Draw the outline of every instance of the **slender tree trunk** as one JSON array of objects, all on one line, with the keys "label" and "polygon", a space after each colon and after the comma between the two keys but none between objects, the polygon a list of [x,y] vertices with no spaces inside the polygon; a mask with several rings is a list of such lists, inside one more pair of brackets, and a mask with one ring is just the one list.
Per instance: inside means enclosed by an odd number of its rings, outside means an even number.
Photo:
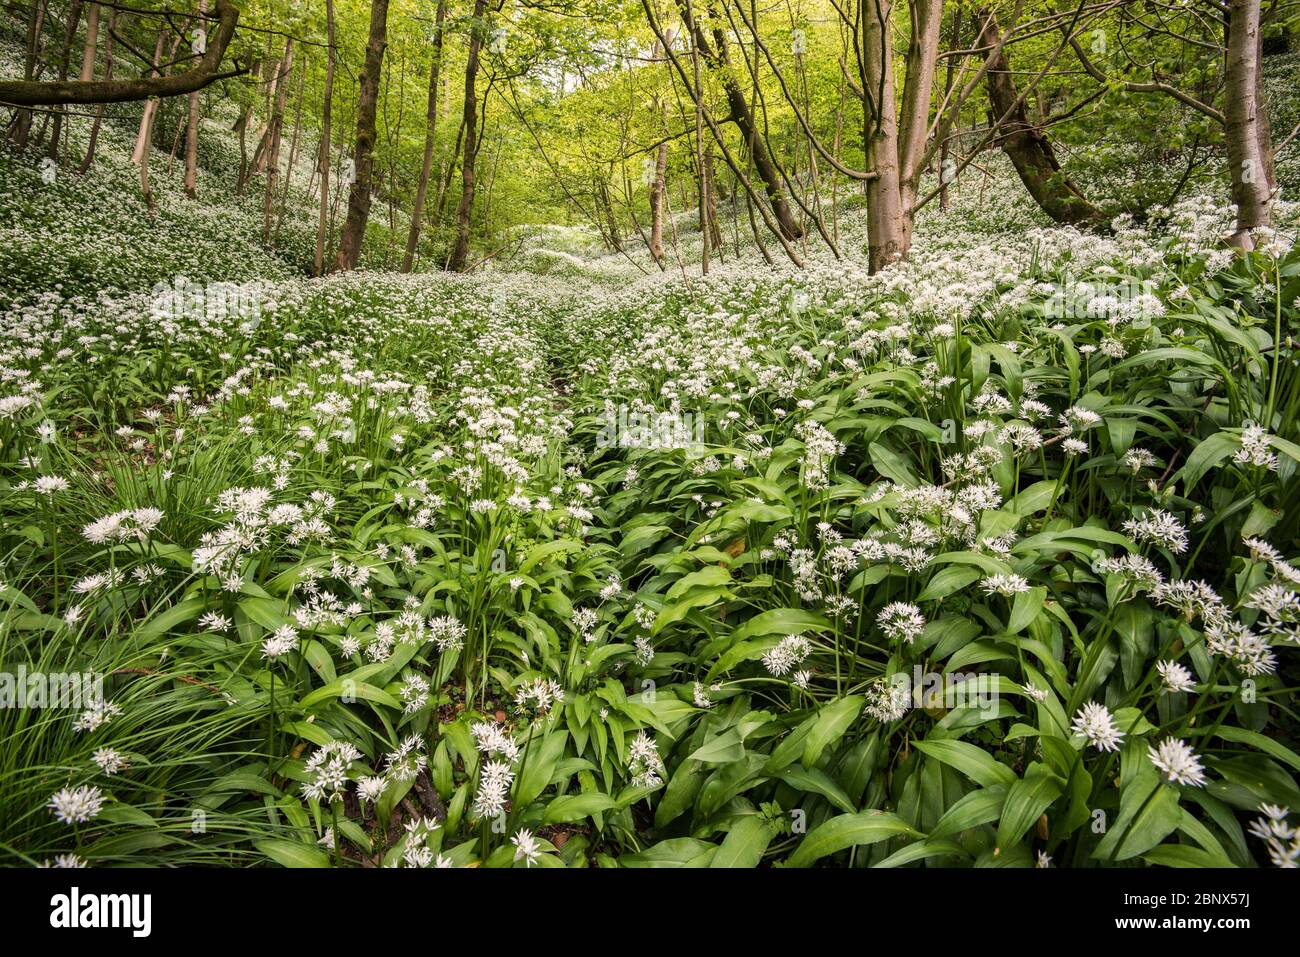
[{"label": "slender tree trunk", "polygon": [[[137,136],[133,160],[138,160],[140,170],[141,190],[150,218],[155,214],[156,205],[150,188],[149,175],[149,164],[152,147],[152,130],[158,107],[158,100],[154,98],[147,101]],[[159,76],[166,31],[165,25],[159,29],[152,61],[151,75],[155,77]]]},{"label": "slender tree trunk", "polygon": [[[34,80],[46,9],[46,0],[38,0],[32,7],[28,22],[28,28],[24,64],[24,79],[28,81]],[[11,135],[12,142],[19,151],[26,150],[35,113],[29,109],[22,109],[17,112],[17,116]]]},{"label": "slender tree trunk", "polygon": [[684,0],[678,0],[678,6],[684,22],[693,35],[700,54],[713,72],[717,73],[723,85],[727,100],[730,119],[740,130],[781,232],[788,241],[802,237],[803,231],[791,210],[783,189],[782,178],[758,129],[753,113],[732,67],[725,35],[719,27],[714,29],[714,45],[709,43],[700,24],[696,21]]},{"label": "slender tree trunk", "polygon": [[1005,47],[999,47],[1000,30],[993,13],[985,11],[977,47],[996,48],[996,55],[985,77],[993,123],[1006,117],[996,135],[1026,188],[1043,211],[1057,223],[1069,225],[1095,225],[1103,219],[1101,212],[1091,204],[1064,172],[1057,159],[1048,136],[1030,121],[1023,98],[1018,93]]},{"label": "slender tree trunk", "polygon": [[[82,0],[72,0],[69,6],[65,31],[59,54],[58,69],[58,80],[62,82],[67,80],[70,67],[71,49],[80,20],[83,4]],[[64,116],[63,112],[64,108],[61,104],[55,110],[53,118],[53,126],[48,155],[54,160],[58,160]]]},{"label": "slender tree trunk", "polygon": [[438,0],[435,17],[432,57],[426,116],[426,133],[421,170],[411,215],[410,226],[401,271],[405,273],[412,270],[418,244],[429,181],[433,166],[438,116],[438,99],[443,40],[443,26],[445,21],[447,6],[446,0]]},{"label": "slender tree trunk", "polygon": [[[648,248],[653,260],[661,269],[665,269],[663,236],[664,216],[667,200],[666,170],[669,149],[667,139],[656,147],[649,171],[650,175],[648,194],[650,213],[650,235]],[[662,98],[655,94],[653,110],[666,131],[665,110]],[[667,56],[661,45],[656,42],[651,56],[657,60],[661,55]],[[673,42],[672,34],[668,33],[669,43]]]},{"label": "slender tree trunk", "polygon": [[175,132],[169,154],[167,170],[169,177],[181,142],[182,134],[186,132],[188,124],[177,122]]},{"label": "slender tree trunk", "polygon": [[1252,230],[1270,225],[1269,199],[1271,193],[1264,152],[1261,148],[1259,124],[1259,63],[1260,0],[1231,0],[1226,61],[1225,135],[1231,178],[1231,196],[1237,208],[1235,229],[1227,242],[1243,250],[1252,250],[1255,244]]},{"label": "slender tree trunk", "polygon": [[[189,94],[186,133],[186,140],[184,190],[187,196],[192,199],[197,197],[198,136],[200,113],[200,94],[197,90]],[[198,12],[203,15],[207,10],[207,0],[198,0]]]},{"label": "slender tree trunk", "polygon": [[604,214],[609,244],[612,250],[620,253],[623,249],[622,235],[607,182],[602,180],[597,183],[597,194]]},{"label": "slender tree trunk", "polygon": [[314,261],[314,273],[319,276],[323,273],[326,235],[329,215],[329,177],[331,162],[331,122],[332,90],[336,63],[333,0],[326,0],[327,34],[327,64],[322,113],[322,128],[318,160],[321,180],[318,230]]},{"label": "slender tree trunk", "polygon": [[[939,157],[940,179],[940,190],[939,201],[941,210],[947,210],[949,198],[949,188],[948,175],[950,150],[948,136],[941,133],[943,137],[940,147]],[[953,15],[949,46],[950,51],[959,49],[962,23],[962,8],[959,3]],[[945,102],[953,86],[957,57],[951,55],[947,61],[944,89],[944,99],[940,102]]]},{"label": "slender tree trunk", "polygon": [[[695,103],[694,129],[695,162],[697,177],[697,212],[701,238],[701,273],[706,276],[709,270],[712,241],[711,224],[711,205],[709,171],[705,162],[706,148],[704,140],[704,125],[702,99],[696,98]],[[694,85],[697,90],[703,89],[699,49],[692,45],[692,70]]]},{"label": "slender tree trunk", "polygon": [[666,174],[668,146],[664,141],[656,149],[649,192],[649,198],[651,218],[649,251],[656,262],[662,266],[664,253],[663,238],[664,213],[666,205]]},{"label": "slender tree trunk", "polygon": [[266,108],[267,119],[258,137],[258,141],[254,151],[249,177],[255,176],[266,168],[268,151],[273,133],[273,123],[274,107],[280,87],[285,77],[287,63],[283,56],[275,63],[274,70],[269,79],[267,91]]},{"label": "slender tree trunk", "polygon": [[435,225],[439,226],[443,223],[447,199],[458,160],[461,155],[465,127],[462,116],[451,156],[441,176],[435,214],[432,220]]},{"label": "slender tree trunk", "polygon": [[462,191],[457,213],[455,239],[447,264],[448,271],[465,271],[468,256],[470,233],[470,223],[475,187],[475,167],[478,149],[476,76],[487,4],[485,0],[475,0],[465,73],[465,91],[463,111],[465,134],[462,168]]},{"label": "slender tree trunk", "polygon": [[1257,32],[1256,65],[1256,102],[1259,148],[1264,171],[1271,194],[1277,185],[1275,159],[1273,152],[1270,113],[1264,82],[1263,43],[1264,30],[1262,18],[1260,28]]},{"label": "slender tree trunk", "polygon": [[371,185],[373,173],[378,96],[383,58],[386,49],[388,0],[372,0],[368,45],[359,84],[355,154],[356,175],[350,189],[347,214],[341,233],[336,265],[337,270],[350,270],[356,267],[360,254],[371,204]]},{"label": "slender tree trunk", "polygon": [[285,72],[281,79],[270,124],[271,138],[267,156],[267,179],[264,208],[263,244],[269,243],[274,204],[279,176],[280,154],[284,113],[290,85],[289,80],[293,65],[293,38],[286,38],[286,44],[283,62]]},{"label": "slender tree trunk", "polygon": [[711,249],[721,252],[723,245],[723,239],[719,223],[716,196],[716,181],[712,143],[702,143],[702,164],[703,170],[701,180],[704,192],[704,221],[706,241]]},{"label": "slender tree trunk", "polygon": [[911,0],[912,28],[906,62],[906,75],[902,96],[899,141],[900,198],[903,220],[903,256],[910,250],[913,221],[913,207],[918,197],[921,178],[924,168],[934,82],[937,68],[943,13],[943,0]]},{"label": "slender tree trunk", "polygon": [[[78,171],[82,174],[88,173],[93,164],[105,106],[101,104],[96,107],[95,117],[92,123],[86,154]],[[113,32],[116,26],[117,9],[110,9],[107,26],[108,30],[105,42],[105,63],[104,80],[109,81],[113,79],[114,63],[114,41]],[[83,55],[82,79],[93,79],[93,52],[88,76],[85,60]],[[97,27],[99,5],[95,4],[95,18]]]},{"label": "slender tree trunk", "polygon": [[86,36],[83,48],[82,62],[78,77],[80,81],[85,82],[93,79],[97,52],[98,34],[100,18],[100,3],[91,2],[87,9],[87,17]]},{"label": "slender tree trunk", "polygon": [[[254,106],[251,96],[246,103],[241,104],[240,113],[235,123],[232,127],[232,131],[237,132],[240,152],[240,161],[236,184],[236,194],[242,196],[245,190],[250,171],[247,147],[247,131],[252,118]],[[256,60],[250,69],[250,78],[256,82],[260,77],[262,60]]]},{"label": "slender tree trunk", "polygon": [[[298,94],[296,100],[294,121],[289,154],[285,170],[284,184],[280,191],[280,198],[272,242],[273,246],[278,244],[281,225],[287,209],[294,170],[297,157],[301,132],[303,104],[308,70],[308,64],[304,62],[303,69],[300,73]],[[308,194],[311,192],[309,181]]]}]

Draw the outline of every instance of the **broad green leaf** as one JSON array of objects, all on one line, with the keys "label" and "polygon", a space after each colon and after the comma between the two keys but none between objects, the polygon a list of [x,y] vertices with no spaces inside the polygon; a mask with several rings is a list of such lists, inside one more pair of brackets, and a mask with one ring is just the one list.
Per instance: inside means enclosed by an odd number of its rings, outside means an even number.
[{"label": "broad green leaf", "polygon": [[947,739],[943,740],[927,740],[914,742],[916,748],[924,754],[953,768],[984,787],[999,785],[1009,787],[1019,780],[1013,770],[997,761],[993,756],[980,747],[960,740]]},{"label": "broad green leaf", "polygon": [[712,857],[709,864],[710,868],[755,868],[761,861],[764,853],[773,836],[773,832],[767,821],[758,815],[749,815],[743,817],[733,825],[717,851]]},{"label": "broad green leaf", "polygon": [[853,846],[867,845],[901,836],[918,837],[923,836],[894,813],[881,811],[868,811],[860,813],[839,815],[823,823],[807,834],[786,862],[788,867],[806,867],[827,856]]}]

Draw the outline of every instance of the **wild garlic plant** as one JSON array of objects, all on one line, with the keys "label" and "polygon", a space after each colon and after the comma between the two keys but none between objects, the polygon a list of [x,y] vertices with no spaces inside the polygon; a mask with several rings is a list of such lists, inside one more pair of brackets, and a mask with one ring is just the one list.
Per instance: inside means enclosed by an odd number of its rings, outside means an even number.
[{"label": "wild garlic plant", "polygon": [[[101,268],[104,226],[127,217],[113,189],[131,174],[124,159],[109,179],[31,200],[48,222],[48,276],[15,265],[0,306],[0,695],[0,858],[33,866],[181,863],[396,867],[1034,865],[1295,866],[1298,753],[1294,701],[1300,640],[1300,386],[1292,349],[1300,282],[1292,206],[1277,207],[1278,238],[1246,257],[1222,249],[1222,204],[1194,194],[1142,225],[1122,216],[1104,234],[1043,226],[1017,208],[959,212],[920,223],[910,259],[871,276],[859,262],[812,256],[804,271],[735,257],[700,275],[634,272],[621,258],[536,257],[474,276],[348,272],[310,280],[261,250],[238,257],[225,240],[251,218],[163,216],[153,233],[125,227],[120,276]],[[286,245],[309,258],[306,220],[286,223]],[[38,189],[29,169],[0,156],[0,175]],[[862,237],[861,212],[845,209],[842,238]]]}]

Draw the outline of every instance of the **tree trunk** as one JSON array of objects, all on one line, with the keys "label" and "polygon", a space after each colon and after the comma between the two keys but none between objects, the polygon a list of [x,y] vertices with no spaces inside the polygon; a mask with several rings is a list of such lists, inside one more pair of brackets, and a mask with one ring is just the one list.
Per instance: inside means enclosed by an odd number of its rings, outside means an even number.
[{"label": "tree trunk", "polygon": [[325,243],[328,224],[329,204],[329,177],[331,162],[331,120],[332,90],[336,63],[333,0],[326,0],[327,40],[327,63],[322,112],[322,128],[318,158],[321,186],[318,230],[314,261],[314,271],[317,276],[322,274],[324,266]]},{"label": "tree trunk", "polygon": [[[105,107],[101,104],[96,107],[95,117],[92,124],[86,154],[78,171],[82,174],[88,173],[93,163]],[[116,25],[117,9],[110,9],[105,42],[105,64],[104,80],[112,80],[114,64],[114,42],[113,31]],[[83,56],[82,79],[89,81],[93,78],[93,51],[89,71],[89,73]],[[99,4],[94,4],[96,11],[93,15],[97,25]]]},{"label": "tree trunk", "polygon": [[[274,233],[271,239],[272,245],[278,245],[281,225],[287,209],[294,169],[297,158],[302,125],[302,115],[308,69],[308,64],[304,62],[303,69],[300,73],[299,89],[296,101],[294,121],[289,154],[286,164],[284,184],[280,191],[279,207],[276,215]],[[309,181],[307,193],[311,192]]]},{"label": "tree trunk", "polygon": [[[24,62],[24,80],[34,81],[38,54],[45,13],[45,0],[39,0],[33,6],[29,17]],[[11,134],[11,140],[19,151],[24,150],[27,146],[34,115],[32,110],[18,110]]]},{"label": "tree trunk", "polygon": [[[286,62],[283,55],[274,65],[273,71],[269,77],[266,94],[266,121],[258,137],[258,141],[254,150],[252,162],[249,172],[249,179],[266,169],[267,156],[273,131],[273,114],[278,92],[285,76]],[[268,59],[271,52],[268,48]]]},{"label": "tree trunk", "polygon": [[[243,196],[250,173],[250,168],[247,147],[247,130],[253,114],[253,101],[251,97],[248,101],[241,105],[240,113],[231,131],[237,132],[240,152],[240,161],[236,184],[236,195]],[[250,69],[250,77],[255,81],[260,78],[261,66],[261,60],[256,60]]]},{"label": "tree trunk", "polygon": [[[940,183],[939,210],[947,210],[949,198],[949,138],[945,131],[941,131],[942,138],[939,155]],[[962,16],[962,9],[959,4],[953,15],[950,39],[948,45],[950,50],[958,50],[961,38]],[[945,102],[953,86],[957,57],[951,55],[947,61],[944,95],[940,102]]]},{"label": "tree trunk", "polygon": [[94,68],[97,52],[98,33],[100,18],[100,4],[91,2],[87,11],[87,19],[86,36],[83,48],[82,64],[79,74],[79,80],[85,82],[93,79]]},{"label": "tree trunk", "polygon": [[1260,153],[1266,179],[1271,194],[1277,185],[1275,162],[1273,152],[1270,113],[1264,83],[1263,52],[1263,41],[1264,31],[1262,22],[1257,34],[1256,63],[1256,104],[1257,126]]},{"label": "tree trunk", "polygon": [[660,144],[656,150],[649,192],[650,211],[651,215],[650,242],[649,250],[654,260],[662,266],[664,252],[663,237],[664,212],[666,204],[666,174],[668,146],[665,142]]},{"label": "tree trunk", "polygon": [[[1005,47],[1000,47],[985,77],[993,123],[1002,121],[1001,127],[995,134],[1026,188],[1043,211],[1055,222],[1066,225],[1096,225],[1104,219],[1101,212],[1089,202],[1062,170],[1047,135],[1030,122],[1023,97],[1018,95]],[[1000,32],[995,16],[989,11],[985,11],[977,47],[998,48]]]},{"label": "tree trunk", "polygon": [[1231,0],[1226,61],[1225,135],[1231,178],[1231,196],[1237,208],[1235,229],[1227,242],[1243,250],[1254,249],[1253,229],[1270,224],[1270,191],[1267,171],[1260,143],[1259,120],[1259,62],[1260,0]]},{"label": "tree trunk", "polygon": [[408,274],[412,269],[419,238],[430,176],[432,172],[438,115],[438,99],[443,40],[443,26],[445,21],[447,5],[446,0],[439,0],[435,15],[432,57],[426,116],[426,133],[421,171],[411,214],[410,226],[401,271]]},{"label": "tree trunk", "polygon": [[[199,90],[189,93],[186,132],[186,140],[184,190],[187,196],[193,200],[197,195],[198,134],[200,107]],[[198,12],[203,15],[207,10],[207,0],[198,0]]]},{"label": "tree trunk", "polygon": [[[61,83],[67,81],[70,66],[71,48],[80,20],[83,4],[82,0],[72,0],[69,6],[64,36],[59,54],[58,67],[58,78]],[[63,127],[63,106],[56,108],[53,118],[53,126],[48,155],[57,162]]]},{"label": "tree trunk", "polygon": [[903,256],[909,252],[913,225],[913,207],[917,199],[927,151],[927,136],[930,125],[930,110],[938,59],[939,43],[943,14],[943,0],[913,0],[910,4],[913,24],[906,61],[906,74],[902,96],[899,142],[900,198],[903,221]]},{"label": "tree trunk", "polygon": [[276,188],[278,184],[283,121],[290,84],[289,80],[293,65],[293,40],[291,36],[286,41],[283,63],[285,72],[281,79],[270,124],[271,138],[267,153],[267,179],[264,208],[263,244],[269,243]]},{"label": "tree trunk", "polygon": [[[136,141],[133,161],[137,161],[140,169],[141,190],[150,218],[154,215],[156,206],[152,194],[149,181],[149,163],[152,146],[152,130],[158,107],[158,99],[151,99],[146,103]],[[167,27],[163,26],[159,30],[153,55],[151,75],[156,77],[159,73]]]},{"label": "tree trunk", "polygon": [[468,256],[470,232],[470,223],[475,187],[475,166],[478,149],[476,79],[483,28],[483,20],[487,7],[486,0],[475,0],[465,75],[465,91],[463,111],[465,134],[462,168],[462,193],[457,212],[455,241],[447,264],[449,271],[465,271]]},{"label": "tree trunk", "polygon": [[605,226],[609,245],[612,251],[619,252],[623,251],[623,245],[621,232],[607,183],[604,179],[597,181],[596,193],[605,219]]},{"label": "tree trunk", "polygon": [[712,70],[720,75],[726,95],[730,120],[736,124],[750,153],[754,168],[763,184],[770,206],[784,238],[794,240],[802,237],[804,231],[792,213],[784,193],[781,176],[757,127],[753,113],[733,71],[725,35],[719,27],[714,29],[714,46],[709,43],[702,29],[683,0],[679,0],[678,5],[684,22],[691,31],[700,54]]},{"label": "tree trunk", "polygon": [[368,45],[359,84],[355,154],[355,178],[350,190],[347,215],[342,229],[336,263],[337,270],[351,270],[356,266],[360,253],[371,203],[371,185],[374,161],[377,104],[383,57],[386,49],[388,0],[372,0]]},{"label": "tree trunk", "polygon": [[712,143],[702,144],[702,166],[703,170],[701,180],[704,191],[704,208],[705,240],[711,249],[721,251],[723,244],[723,240],[718,218],[716,195],[716,181]]},{"label": "tree trunk", "polygon": [[901,198],[897,120],[895,102],[891,28],[892,0],[862,0],[864,7],[862,18],[864,141],[866,145],[866,168],[877,175],[866,183],[868,210],[868,251],[869,271],[873,273],[905,257],[907,239]]}]

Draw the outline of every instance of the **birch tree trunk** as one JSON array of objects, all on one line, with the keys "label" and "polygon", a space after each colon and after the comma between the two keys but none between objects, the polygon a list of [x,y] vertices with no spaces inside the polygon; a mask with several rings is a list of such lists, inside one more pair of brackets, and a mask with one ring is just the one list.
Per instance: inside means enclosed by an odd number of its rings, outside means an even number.
[{"label": "birch tree trunk", "polygon": [[930,110],[938,61],[940,35],[943,15],[943,0],[912,0],[910,5],[913,27],[906,61],[907,69],[901,104],[901,127],[899,135],[900,201],[903,220],[902,255],[906,256],[910,248],[913,225],[913,207],[917,199],[927,151],[927,136],[930,125]]}]

